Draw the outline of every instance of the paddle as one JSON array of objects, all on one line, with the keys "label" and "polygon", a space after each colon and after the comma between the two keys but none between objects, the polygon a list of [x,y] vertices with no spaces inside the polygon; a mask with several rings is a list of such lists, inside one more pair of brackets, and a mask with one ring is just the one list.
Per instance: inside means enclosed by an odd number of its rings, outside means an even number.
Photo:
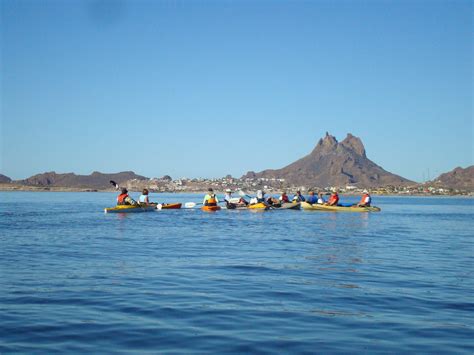
[{"label": "paddle", "polygon": [[[184,207],[189,209],[192,208],[193,208],[199,205],[203,205],[203,203],[187,202],[184,205]],[[225,203],[225,201],[220,201],[217,203]]]},{"label": "paddle", "polygon": [[202,205],[203,203],[188,202],[184,204],[184,207],[187,208],[193,208],[197,206],[198,205]]},{"label": "paddle", "polygon": [[119,186],[115,181],[111,180],[110,179],[110,184],[111,184],[117,189],[115,190],[119,190],[120,187]]},{"label": "paddle", "polygon": [[245,197],[252,198],[252,197],[246,194],[241,190],[238,191],[238,192],[240,196]]}]

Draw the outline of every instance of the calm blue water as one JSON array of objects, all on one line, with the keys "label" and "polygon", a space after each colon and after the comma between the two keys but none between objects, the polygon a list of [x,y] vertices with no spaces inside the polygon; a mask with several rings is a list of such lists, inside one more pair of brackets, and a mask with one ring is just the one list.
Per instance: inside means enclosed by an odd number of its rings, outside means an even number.
[{"label": "calm blue water", "polygon": [[[384,211],[372,214],[327,213],[296,211],[222,211],[213,214],[194,210],[163,211],[137,214],[103,214],[103,208],[114,205],[115,193],[54,193],[2,192],[0,209],[0,353],[19,352],[93,352],[238,353],[350,353],[358,352],[470,353],[474,351],[473,199],[375,197],[375,203]],[[202,196],[165,194],[153,199],[159,202],[199,201]]]}]

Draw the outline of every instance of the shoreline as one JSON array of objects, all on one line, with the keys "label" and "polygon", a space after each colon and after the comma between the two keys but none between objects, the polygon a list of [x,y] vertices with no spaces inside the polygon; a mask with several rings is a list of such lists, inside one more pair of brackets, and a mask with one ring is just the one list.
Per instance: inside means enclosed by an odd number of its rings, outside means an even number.
[{"label": "shoreline", "polygon": [[[114,189],[104,189],[82,188],[56,187],[32,186],[20,185],[0,184],[0,192],[77,192],[97,192],[99,193],[104,192],[115,193],[118,191]],[[456,194],[398,194],[394,193],[390,194],[380,194],[372,193],[372,196],[397,197],[457,197],[470,198],[474,197],[474,193]],[[165,191],[161,192],[150,191],[150,194],[207,194],[206,190],[201,191]],[[360,193],[339,193],[343,196],[360,196]],[[141,191],[129,190],[130,193],[139,193]],[[216,194],[224,194],[224,191],[218,191],[217,189]],[[256,194],[251,191],[249,191],[249,195]],[[275,194],[267,194],[270,195],[277,195]]]}]

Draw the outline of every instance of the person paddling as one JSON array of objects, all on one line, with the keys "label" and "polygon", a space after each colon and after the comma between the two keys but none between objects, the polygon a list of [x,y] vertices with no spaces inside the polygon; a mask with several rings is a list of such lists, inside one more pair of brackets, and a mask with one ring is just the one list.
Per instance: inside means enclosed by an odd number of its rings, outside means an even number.
[{"label": "person paddling", "polygon": [[305,201],[308,202],[310,204],[314,204],[318,203],[318,199],[315,195],[314,191],[309,191],[309,196],[307,200]]},{"label": "person paddling", "polygon": [[250,204],[264,203],[264,204],[268,205],[265,199],[265,192],[262,190],[258,190],[257,192],[257,196],[253,198],[250,200]]},{"label": "person paddling", "polygon": [[122,188],[121,190],[121,194],[117,197],[117,205],[137,205],[137,202],[131,198],[128,194],[128,190],[126,188]]},{"label": "person paddling", "polygon": [[371,205],[371,197],[367,190],[363,190],[363,194],[360,201],[357,205],[357,207],[370,207]]},{"label": "person paddling", "polygon": [[139,202],[141,205],[145,205],[148,206],[150,204],[148,195],[149,193],[149,191],[145,188],[144,190],[143,188],[142,194],[139,198]]},{"label": "person paddling", "polygon": [[210,188],[209,187],[208,192],[204,198],[203,203],[204,206],[217,206],[218,202],[219,202],[217,197],[214,193],[212,188]]},{"label": "person paddling", "polygon": [[283,191],[280,197],[279,198],[279,202],[282,203],[287,203],[291,202],[289,200],[289,198],[287,194],[286,191]]},{"label": "person paddling", "polygon": [[327,202],[324,200],[323,193],[321,192],[319,192],[318,195],[317,203],[320,204],[324,204]]},{"label": "person paddling", "polygon": [[334,191],[331,195],[327,203],[326,204],[330,206],[337,206],[339,201],[338,191]]},{"label": "person paddling", "polygon": [[298,190],[295,195],[292,200],[294,202],[304,202],[306,201],[304,196],[302,195],[300,190]]},{"label": "person paddling", "polygon": [[225,192],[224,201],[226,204],[227,209],[235,209],[237,206],[237,204],[231,202],[232,196],[232,190],[230,189],[226,189]]}]

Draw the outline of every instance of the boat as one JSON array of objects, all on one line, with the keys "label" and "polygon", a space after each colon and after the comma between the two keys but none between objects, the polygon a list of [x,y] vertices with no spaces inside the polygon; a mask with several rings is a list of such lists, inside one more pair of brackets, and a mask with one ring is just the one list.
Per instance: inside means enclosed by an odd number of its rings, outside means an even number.
[{"label": "boat", "polygon": [[319,211],[334,212],[378,212],[382,210],[378,207],[374,206],[370,207],[354,207],[336,206],[332,206],[317,204],[310,204],[306,202],[302,202],[301,207],[305,210]]},{"label": "boat", "polygon": [[264,210],[266,210],[270,207],[265,204],[261,202],[259,203],[254,204],[250,204],[246,207],[249,209]]},{"label": "boat", "polygon": [[226,204],[226,209],[231,210],[248,210],[247,205],[238,203],[232,203],[230,204]]},{"label": "boat", "polygon": [[201,209],[202,211],[213,212],[220,210],[222,208],[219,206],[202,206]]},{"label": "boat", "polygon": [[181,209],[182,205],[181,203],[173,203],[167,204],[169,203],[162,203],[164,204],[160,204],[156,207],[159,209]]},{"label": "boat", "polygon": [[143,206],[139,205],[118,205],[114,207],[110,208],[105,208],[104,211],[106,213],[131,213],[146,212],[155,211],[156,209],[156,205],[152,204],[154,205]]},{"label": "boat", "polygon": [[299,210],[301,206],[302,205],[298,202],[288,202],[290,203],[285,203],[275,204],[271,206],[273,208],[279,210],[291,209],[292,210]]}]

